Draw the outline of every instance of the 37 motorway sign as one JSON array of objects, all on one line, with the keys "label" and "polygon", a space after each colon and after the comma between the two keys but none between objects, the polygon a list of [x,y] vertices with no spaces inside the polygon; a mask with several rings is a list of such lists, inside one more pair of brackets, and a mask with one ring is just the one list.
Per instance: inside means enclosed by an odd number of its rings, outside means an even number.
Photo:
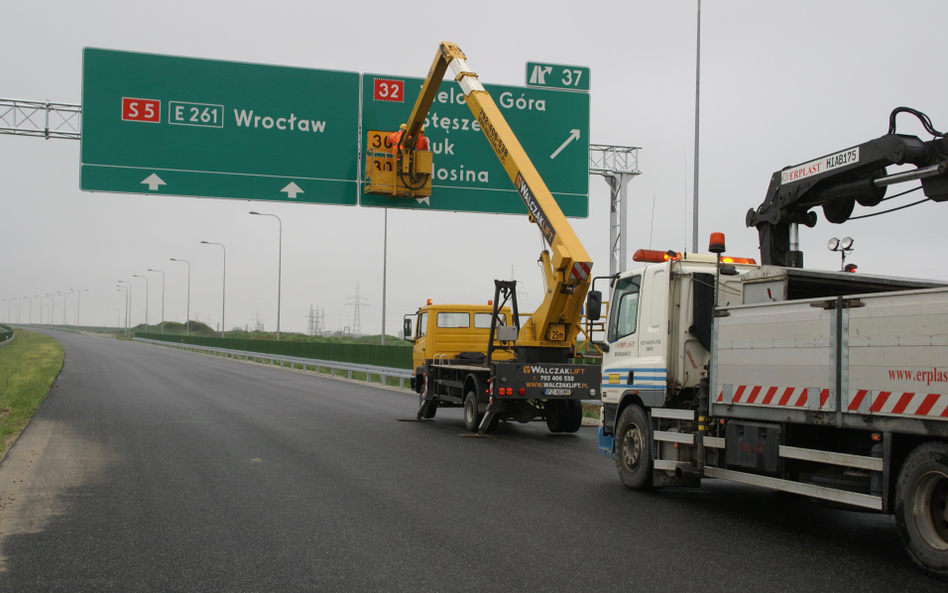
[{"label": "37 motorway sign", "polygon": [[[394,207],[473,212],[526,213],[524,204],[464,100],[463,93],[455,81],[445,80],[440,86],[425,123],[425,134],[429,139],[434,161],[431,194],[428,198],[407,199],[362,193],[360,200],[362,206]],[[498,106],[566,216],[583,217],[588,215],[589,94],[490,84],[484,86]],[[372,157],[389,151],[384,132],[393,131],[408,118],[424,79],[368,74],[364,74],[362,84],[362,119],[364,160],[369,166],[380,162]]]},{"label": "37 motorway sign", "polygon": [[526,86],[532,86],[585,91],[590,91],[590,68],[586,67],[532,62],[526,62]]},{"label": "37 motorway sign", "polygon": [[82,190],[265,200],[350,204],[357,203],[359,116],[359,73],[306,69],[165,56],[86,48],[83,53],[83,71],[80,185]]}]

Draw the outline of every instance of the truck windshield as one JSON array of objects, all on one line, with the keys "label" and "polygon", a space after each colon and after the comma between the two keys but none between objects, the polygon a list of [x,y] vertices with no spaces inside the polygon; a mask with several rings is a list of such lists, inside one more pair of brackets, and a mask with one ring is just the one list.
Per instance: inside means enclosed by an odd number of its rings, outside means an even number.
[{"label": "truck windshield", "polygon": [[625,336],[635,333],[641,276],[634,276],[618,280],[613,297],[613,304],[610,317],[607,338],[609,342],[613,342]]}]

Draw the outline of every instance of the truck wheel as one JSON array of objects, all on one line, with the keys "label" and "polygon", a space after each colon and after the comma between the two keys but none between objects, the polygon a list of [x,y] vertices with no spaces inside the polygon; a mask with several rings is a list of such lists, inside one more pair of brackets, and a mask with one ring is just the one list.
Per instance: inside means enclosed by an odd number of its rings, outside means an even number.
[{"label": "truck wheel", "polygon": [[545,417],[548,428],[551,432],[558,433],[564,432],[568,413],[567,410],[567,402],[560,400],[548,400],[545,404]]},{"label": "truck wheel", "polygon": [[583,414],[582,403],[577,400],[567,400],[567,411],[563,427],[563,431],[569,433],[576,433],[582,425]]},{"label": "truck wheel", "polygon": [[919,446],[910,453],[899,474],[895,510],[898,530],[903,544],[913,561],[922,568],[944,578],[948,576],[948,444],[940,442],[928,442]]},{"label": "truck wheel", "polygon": [[[421,389],[419,395],[419,411],[424,403],[428,393],[428,378],[423,376],[419,379],[421,382]],[[434,418],[438,407],[438,400],[432,400],[429,405],[422,418],[429,419]]]},{"label": "truck wheel", "polygon": [[482,419],[483,415],[478,412],[478,405],[476,395],[474,391],[469,391],[466,395],[464,401],[464,420],[466,429],[471,432],[477,432]]},{"label": "truck wheel", "polygon": [[638,404],[632,404],[624,409],[617,424],[616,437],[616,465],[620,479],[625,486],[634,490],[646,490],[652,488],[652,471],[650,426],[645,412]]}]

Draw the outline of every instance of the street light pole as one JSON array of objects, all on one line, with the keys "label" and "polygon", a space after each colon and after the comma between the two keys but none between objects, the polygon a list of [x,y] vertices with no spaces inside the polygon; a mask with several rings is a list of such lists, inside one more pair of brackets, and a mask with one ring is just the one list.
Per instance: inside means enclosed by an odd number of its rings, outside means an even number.
[{"label": "street light pole", "polygon": [[126,310],[126,319],[127,337],[131,337],[130,336],[131,319],[130,319],[132,308],[132,286],[131,282],[127,281],[123,281],[119,280],[118,282],[124,284],[128,284],[128,304]]},{"label": "street light pole", "polygon": [[165,320],[164,313],[165,291],[165,275],[163,271],[155,269],[148,269],[148,271],[153,272],[159,272],[162,276],[162,304],[161,325],[161,329],[160,333],[163,334],[164,324]]},{"label": "street light pole", "polygon": [[59,291],[58,290],[56,294],[64,296],[63,297],[63,326],[67,325],[66,324],[66,293]]},{"label": "street light pole", "polygon": [[186,263],[188,268],[187,293],[187,302],[186,325],[186,336],[190,335],[189,334],[190,302],[190,263],[186,260],[171,258],[170,257],[170,261],[181,262]]},{"label": "street light pole", "polygon": [[[73,289],[69,289],[69,290],[65,292],[65,296],[66,295],[70,294],[76,291]],[[67,321],[65,311],[64,312],[64,326],[68,325],[67,324]],[[66,307],[66,301],[64,296],[64,310]]]},{"label": "street light pole", "polygon": [[147,276],[141,275],[133,274],[133,277],[137,277],[145,279],[146,283],[146,297],[145,320],[145,330],[146,334],[149,331],[148,316],[149,287],[149,282]]},{"label": "street light pole", "polygon": [[125,330],[125,335],[127,339],[129,336],[129,313],[130,291],[123,286],[116,286],[117,291],[124,291],[126,294],[126,299]]},{"label": "street light pole", "polygon": [[383,267],[382,290],[382,310],[381,314],[382,318],[381,345],[386,345],[386,333],[385,329],[386,317],[387,277],[387,250],[388,208],[384,208],[384,215],[383,248]]},{"label": "street light pole", "polygon": [[224,338],[225,326],[226,328],[225,317],[226,291],[226,249],[223,244],[213,242],[201,241],[202,244],[217,245],[222,247],[223,255],[222,295],[222,312],[221,333],[221,337]]},{"label": "street light pole", "polygon": [[77,305],[76,320],[76,324],[77,330],[79,327],[79,318],[81,311],[81,292],[89,290],[87,289],[70,289],[77,293]]},{"label": "street light pole", "polygon": [[281,301],[282,273],[282,220],[275,214],[262,213],[254,211],[252,211],[248,214],[263,216],[270,216],[278,219],[279,229],[278,265],[278,282],[277,327],[277,341],[280,341]]},{"label": "street light pole", "polygon": [[697,5],[696,63],[695,106],[695,137],[694,160],[693,205],[693,232],[692,249],[694,253],[698,253],[699,227],[699,152],[700,148],[699,137],[700,93],[700,56],[701,44],[700,40],[701,24],[701,0],[698,0]]}]

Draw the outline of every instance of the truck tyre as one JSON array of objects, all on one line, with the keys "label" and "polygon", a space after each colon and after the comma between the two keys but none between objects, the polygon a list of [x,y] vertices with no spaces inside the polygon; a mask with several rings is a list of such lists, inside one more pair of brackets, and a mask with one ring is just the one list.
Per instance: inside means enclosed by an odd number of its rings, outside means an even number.
[{"label": "truck tyre", "polygon": [[465,428],[471,432],[477,432],[483,416],[478,410],[478,404],[475,392],[473,390],[469,390],[466,395],[464,401],[464,418]]},{"label": "truck tyre", "polygon": [[577,400],[567,400],[567,411],[563,427],[563,431],[569,433],[576,433],[582,425],[583,414],[582,403]]},{"label": "truck tyre", "polygon": [[625,486],[634,490],[648,490],[652,488],[651,432],[648,419],[644,410],[638,404],[632,404],[624,409],[617,424],[616,435],[616,465],[620,479]]},{"label": "truck tyre", "polygon": [[909,454],[899,474],[896,493],[895,512],[898,530],[903,544],[913,561],[922,568],[943,578],[948,577],[948,444],[940,442],[928,442],[917,447]]},{"label": "truck tyre", "polygon": [[[424,403],[428,393],[428,379],[426,376],[422,376],[417,380],[421,381],[421,386],[419,394],[419,411]],[[438,407],[438,400],[432,400],[429,405],[422,418],[429,419],[434,418]]]},{"label": "truck tyre", "polygon": [[545,404],[545,419],[549,430],[555,433],[559,433],[565,431],[566,421],[568,415],[567,402],[560,400],[548,400]]}]

